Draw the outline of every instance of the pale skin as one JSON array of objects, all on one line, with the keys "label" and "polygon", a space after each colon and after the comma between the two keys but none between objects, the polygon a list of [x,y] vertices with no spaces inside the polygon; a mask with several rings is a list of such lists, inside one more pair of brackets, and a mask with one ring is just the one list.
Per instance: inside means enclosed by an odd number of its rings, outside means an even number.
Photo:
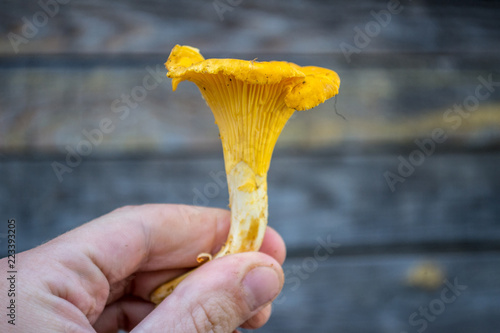
[{"label": "pale skin", "polygon": [[[284,278],[281,266],[286,252],[283,240],[273,229],[267,228],[260,251],[229,255],[206,263],[194,271],[156,308],[149,300],[150,293],[160,284],[177,276],[197,265],[196,260],[199,253],[216,253],[227,237],[230,223],[230,212],[225,210],[189,206],[160,204],[120,208],[31,250],[16,255],[16,326],[9,325],[4,317],[0,322],[0,332],[116,332],[120,329],[133,332],[233,332],[239,327],[253,329],[261,327],[270,317],[272,301],[282,289]],[[0,279],[0,288],[3,300],[8,288],[7,279]],[[2,273],[7,271],[7,261],[5,257],[0,262]]]}]

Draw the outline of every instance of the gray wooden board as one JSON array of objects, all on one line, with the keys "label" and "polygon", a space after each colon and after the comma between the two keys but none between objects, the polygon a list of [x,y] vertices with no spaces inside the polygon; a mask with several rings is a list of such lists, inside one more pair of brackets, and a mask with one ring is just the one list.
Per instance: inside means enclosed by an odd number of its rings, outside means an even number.
[{"label": "gray wooden board", "polygon": [[[435,254],[431,256],[393,254],[382,256],[331,257],[324,261],[314,263],[312,251],[309,257],[288,259],[284,267],[287,277],[283,291],[273,306],[273,313],[269,322],[260,332],[366,332],[375,333],[454,332],[461,333],[484,332],[496,332],[500,322],[500,257],[499,253],[489,254]],[[408,285],[408,272],[416,265],[431,260],[444,271],[444,279],[453,285],[461,286],[454,294],[444,289],[448,288],[447,283],[430,290],[423,289]]]},{"label": "gray wooden board", "polygon": [[[145,58],[131,65],[112,66],[86,59],[83,65],[71,65],[72,57],[64,57],[59,65],[0,67],[0,151],[16,151],[65,152],[66,144],[75,149],[85,138],[84,132],[101,132],[102,138],[92,148],[93,153],[154,151],[161,152],[180,152],[187,149],[212,150],[220,146],[217,127],[211,113],[194,84],[187,82],[181,84],[176,92],[172,92],[170,83],[160,59],[165,61],[165,57]],[[421,137],[430,137],[435,128],[442,128],[447,136],[448,143],[454,143],[466,149],[500,143],[500,88],[493,86],[486,99],[482,99],[469,113],[448,115],[455,104],[461,105],[471,97],[481,83],[479,77],[487,81],[489,77],[498,85],[500,72],[491,71],[499,61],[489,61],[490,68],[485,67],[482,57],[470,59],[467,68],[454,67],[450,69],[439,60],[417,55],[393,58],[395,65],[388,67],[387,59],[372,60],[370,66],[361,68],[346,66],[329,55],[319,56],[293,56],[285,59],[307,64],[317,65],[338,70],[342,80],[340,93],[336,100],[332,99],[308,111],[294,113],[277,142],[278,147],[292,147],[311,148],[338,146],[351,140],[366,145],[378,142],[396,143],[409,142]],[[111,122],[110,129],[104,133],[100,126],[103,119]],[[144,78],[149,79],[148,84],[155,84],[154,88],[147,90],[143,87]],[[467,61],[465,56],[447,58],[452,62]],[[130,104],[126,103],[123,96],[128,96]],[[345,121],[336,111],[344,116]]]},{"label": "gray wooden board", "polygon": [[[178,43],[196,46],[207,52],[222,52],[227,55],[242,52],[254,53],[257,58],[264,52],[310,53],[327,52],[342,52],[342,42],[363,52],[498,52],[500,39],[498,2],[486,2],[464,1],[457,2],[395,1],[293,1],[194,1],[122,1],[106,2],[73,0],[47,10],[36,1],[11,1],[0,2],[0,34],[7,36],[11,33],[23,37],[26,41],[14,47],[7,37],[0,39],[0,53],[10,54],[19,53],[124,53],[168,52],[174,44]],[[397,4],[391,15],[387,9],[391,3]]]},{"label": "gray wooden board", "polygon": [[[269,224],[282,234],[291,252],[298,255],[314,246],[318,237],[327,235],[347,249],[359,252],[395,247],[405,251],[432,251],[434,245],[439,249],[467,250],[498,247],[500,236],[500,180],[498,176],[500,157],[499,153],[455,154],[435,154],[424,160],[404,182],[395,184],[395,192],[391,191],[383,175],[387,170],[398,174],[399,156],[407,158],[406,153],[390,155],[324,156],[295,157],[278,152],[272,163],[269,175]],[[19,231],[19,250],[32,247],[80,224],[123,205],[149,203],[173,203],[194,204],[227,208],[228,199],[222,157],[202,158],[115,160],[86,159],[70,173],[63,174],[60,183],[51,166],[54,161],[65,163],[64,159],[46,160],[13,160],[0,163],[0,210],[3,216],[17,218]]]},{"label": "gray wooden board", "polygon": [[[500,324],[500,152],[500,89],[495,88],[454,131],[442,120],[446,110],[475,96],[480,76],[499,81],[500,21],[498,2],[449,2],[401,1],[401,11],[390,16],[390,21],[360,46],[359,31],[377,27],[375,13],[388,10],[389,1],[243,1],[219,16],[213,4],[239,2],[150,0],[105,2],[74,0],[58,6],[57,11],[30,36],[26,26],[48,13],[38,1],[6,1],[0,2],[0,146],[0,219],[15,218],[18,224],[17,251],[28,249],[122,205],[161,202],[228,207],[220,143],[212,116],[193,84],[182,84],[174,95],[166,78],[122,119],[112,109],[112,102],[142,86],[149,68],[161,67],[173,45],[179,43],[199,47],[206,57],[235,57],[244,59],[283,60],[331,68],[339,72],[343,83],[336,108],[348,121],[335,114],[335,101],[330,101],[305,114],[299,113],[289,121],[278,143],[269,174],[269,222],[285,239],[289,255],[284,267],[288,278],[270,322],[261,332],[443,332],[496,332]],[[430,292],[406,285],[408,270],[423,260],[432,260],[443,268],[449,282],[456,278],[469,288],[424,327],[410,323],[408,317],[431,304],[438,304],[444,285]],[[65,146],[75,147],[85,139],[82,131],[96,129],[104,117],[111,117],[117,127],[92,148],[92,152],[59,181],[51,167],[52,162],[65,163]],[[449,136],[391,191],[383,175],[387,170],[397,174],[401,158],[408,160],[417,149],[414,139],[427,139],[435,128],[443,128]],[[326,260],[319,260],[314,251],[326,239],[337,247]],[[6,255],[4,222],[0,225],[0,256]],[[27,39],[15,49],[9,38],[12,33]],[[346,57],[345,45],[360,49]]]},{"label": "gray wooden board", "polygon": [[[499,186],[497,172],[500,165],[500,155],[492,153],[470,155],[438,154],[431,157],[392,194],[380,175],[383,171],[395,167],[397,155],[329,156],[292,157],[278,152],[269,174],[270,222],[284,237],[290,253],[284,267],[287,277],[283,293],[274,305],[273,316],[261,332],[416,332],[426,323],[425,332],[493,332],[500,323],[500,253],[498,247],[483,248],[484,244],[500,244]],[[217,189],[223,165],[219,158],[155,159],[151,158],[139,160],[86,160],[59,183],[50,167],[51,160],[11,160],[0,164],[0,210],[5,218],[16,218],[18,229],[18,251],[27,249],[121,205],[151,202],[193,203],[197,188],[202,193],[209,188],[206,205],[224,208],[228,202],[224,183]],[[441,307],[440,298],[445,285],[429,291],[409,286],[407,282],[408,271],[419,263],[432,260],[443,270],[448,281],[468,286],[456,300]],[[325,243],[334,245],[329,257],[323,249],[319,258],[315,249]],[[429,321],[419,313],[421,307],[428,307],[435,306]],[[429,240],[445,246],[426,247]],[[404,253],[395,243],[408,245]],[[454,253],[446,253],[450,245]],[[460,248],[464,241],[470,245]]]}]

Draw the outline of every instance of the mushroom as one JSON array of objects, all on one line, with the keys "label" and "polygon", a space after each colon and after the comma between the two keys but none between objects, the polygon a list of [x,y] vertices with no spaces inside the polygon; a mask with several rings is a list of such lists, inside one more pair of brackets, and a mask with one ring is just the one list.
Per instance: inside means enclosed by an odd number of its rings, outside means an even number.
[{"label": "mushroom", "polygon": [[[195,83],[212,112],[219,129],[222,143],[229,194],[229,204],[231,211],[231,224],[227,241],[213,258],[246,251],[259,251],[266,230],[268,213],[267,174],[275,144],[287,121],[295,110],[300,111],[311,109],[337,94],[341,82],[336,72],[318,67],[301,67],[293,63],[277,61],[265,62],[249,61],[233,59],[205,59],[195,47],[175,45],[165,65],[168,70],[167,77],[171,78],[174,92],[180,82],[187,80]],[[189,272],[157,288],[151,295],[152,302],[159,304],[189,273]],[[199,264],[213,259],[210,254],[203,253],[197,257]]]}]

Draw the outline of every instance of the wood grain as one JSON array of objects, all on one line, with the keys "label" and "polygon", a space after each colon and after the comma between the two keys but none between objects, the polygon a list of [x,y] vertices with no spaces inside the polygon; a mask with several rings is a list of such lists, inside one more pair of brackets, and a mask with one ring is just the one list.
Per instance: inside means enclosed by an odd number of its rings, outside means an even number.
[{"label": "wood grain", "polygon": [[[0,219],[17,219],[17,251],[27,250],[81,224],[121,206],[148,203],[182,203],[227,208],[227,194],[220,142],[212,116],[193,84],[182,84],[174,95],[162,64],[176,43],[197,46],[206,57],[235,57],[244,59],[281,60],[336,69],[342,80],[339,97],[312,110],[294,115],[278,141],[269,175],[269,224],[280,232],[287,244],[286,281],[283,294],[276,300],[270,322],[259,332],[496,332],[500,324],[500,88],[500,24],[499,3],[485,2],[370,1],[245,1],[222,12],[213,6],[227,0],[207,1],[124,1],[105,2],[76,0],[8,1],[0,2],[0,139]],[[441,300],[446,283],[426,289],[410,283],[409,272],[431,261],[445,280],[468,287],[450,303]],[[419,311],[434,306],[434,314],[426,320]],[[79,157],[68,157],[68,150],[83,150]],[[6,256],[6,247],[0,238],[0,256]],[[54,163],[68,168],[55,173]],[[70,168],[67,158],[74,158]]]},{"label": "wood grain", "polygon": [[[500,167],[499,153],[455,154],[435,154],[427,159],[392,192],[383,175],[388,170],[397,173],[400,154],[345,156],[275,156],[269,174],[269,224],[282,234],[292,255],[301,255],[315,246],[318,237],[330,236],[353,254],[368,251],[380,252],[379,248],[397,249],[404,252],[419,251],[425,252],[442,251],[449,247],[453,251],[498,248],[500,237],[500,179],[497,175]],[[61,183],[52,167],[53,162],[66,163],[63,155],[53,160],[18,160],[0,164],[0,178],[3,184],[0,199],[1,211],[8,216],[14,216],[20,221],[19,226],[23,241],[20,245],[25,249],[41,243],[63,232],[123,205],[154,202],[191,204],[227,208],[228,197],[222,158],[218,157],[165,159],[140,157],[136,160],[82,160],[81,164],[71,168],[71,172],[61,174]]]},{"label": "wood grain", "polygon": [[[213,151],[219,147],[218,131],[212,115],[195,86],[189,82],[183,83],[175,93],[171,91],[171,86],[162,63],[165,59],[157,56],[140,60],[132,58],[114,62],[110,58],[98,60],[94,58],[67,57],[44,58],[38,63],[10,60],[10,65],[0,68],[0,74],[4,80],[0,81],[0,151],[16,151],[65,152],[67,144],[75,149],[84,140],[88,140],[84,133],[99,131],[104,135],[92,149],[93,154],[126,153],[149,151],[178,153],[188,151]],[[414,145],[414,139],[431,137],[435,129],[442,129],[447,140],[440,146],[459,146],[465,149],[498,145],[500,141],[500,89],[496,86],[488,86],[491,92],[484,87],[484,82],[499,82],[500,75],[487,69],[482,58],[469,59],[457,57],[469,67],[448,69],[437,60],[431,61],[425,56],[409,56],[388,68],[387,59],[372,60],[362,68],[349,67],[327,56],[296,56],[286,59],[303,64],[313,64],[337,70],[342,80],[339,96],[309,111],[295,113],[278,141],[278,148],[324,149],[334,147],[338,149],[348,143],[355,143],[359,147],[380,143]],[[104,133],[100,126],[104,119],[111,121],[110,130]],[[478,86],[485,97],[480,99],[475,96]]]},{"label": "wood grain", "polygon": [[[394,254],[376,257],[365,256],[344,258],[331,257],[314,265],[312,252],[309,257],[289,259],[285,265],[287,279],[283,293],[275,303],[270,321],[260,332],[417,332],[485,332],[500,324],[500,292],[498,278],[500,263],[499,254],[472,254],[446,255],[436,254],[431,256]],[[412,268],[430,261],[443,270],[446,283],[431,290],[411,286],[408,282],[408,275]],[[460,285],[463,290],[455,290],[456,294],[446,290],[451,285]],[[446,303],[442,300],[443,291],[445,296],[453,300]]]},{"label": "wood grain", "polygon": [[[498,24],[500,13],[497,2],[428,3],[421,1],[358,1],[354,2],[320,1],[243,1],[237,6],[227,6],[228,10],[216,11],[213,1],[190,1],[186,2],[149,0],[137,2],[131,1],[107,2],[75,0],[59,5],[54,15],[45,15],[48,20],[43,20],[43,14],[52,12],[44,9],[36,1],[22,2],[12,1],[2,1],[0,8],[0,34],[5,35],[11,33],[26,38],[27,42],[17,46],[18,53],[138,53],[166,53],[177,43],[196,46],[207,52],[229,55],[242,52],[252,54],[252,58],[261,57],[263,53],[295,53],[306,54],[331,52],[342,53],[342,42],[365,52],[399,53],[404,52],[428,52],[432,53],[455,52],[498,52],[500,35]],[[0,43],[0,53],[13,54],[15,50],[8,38],[1,38]],[[33,34],[26,28],[26,21],[35,26]],[[359,39],[356,28],[365,33],[365,40]],[[392,3],[396,4],[390,13],[388,6]]]}]

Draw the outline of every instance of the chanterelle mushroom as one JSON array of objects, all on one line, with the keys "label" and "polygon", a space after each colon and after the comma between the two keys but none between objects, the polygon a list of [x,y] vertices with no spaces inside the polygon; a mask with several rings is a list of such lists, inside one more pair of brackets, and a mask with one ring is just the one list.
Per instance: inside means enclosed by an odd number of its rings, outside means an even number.
[{"label": "chanterelle mushroom", "polygon": [[[214,258],[234,253],[259,250],[266,229],[268,212],[267,183],[267,173],[276,141],[287,121],[295,110],[300,111],[312,108],[337,94],[341,80],[333,70],[316,67],[301,67],[295,64],[286,62],[262,62],[231,59],[204,59],[197,48],[176,45],[165,63],[174,92],[181,81],[188,80],[196,84],[213,113],[219,128],[222,143],[228,184],[231,213],[231,224],[228,239]],[[151,300],[155,303],[161,302],[186,275],[184,275],[157,288],[151,295]],[[199,263],[212,259],[210,254],[199,254]]]}]

